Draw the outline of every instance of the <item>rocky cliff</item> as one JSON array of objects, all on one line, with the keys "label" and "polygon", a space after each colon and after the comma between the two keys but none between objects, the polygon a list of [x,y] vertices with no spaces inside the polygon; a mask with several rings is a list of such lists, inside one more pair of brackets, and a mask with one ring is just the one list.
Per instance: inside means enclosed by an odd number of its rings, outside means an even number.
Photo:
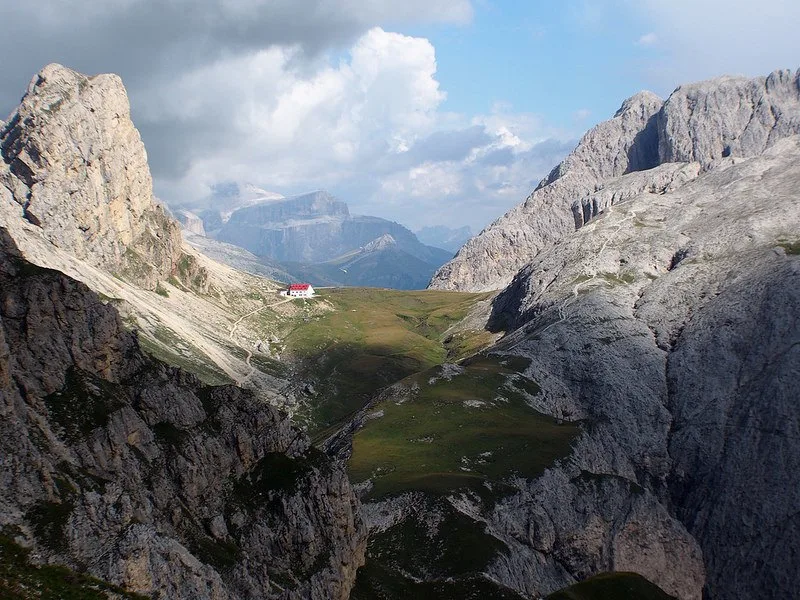
[{"label": "rocky cliff", "polygon": [[[507,213],[465,244],[456,257],[437,272],[430,284],[432,288],[479,291],[500,289],[507,285],[519,269],[584,222],[573,209],[574,205],[592,206],[592,197],[602,193],[622,175],[668,163],[698,163],[694,174],[714,168],[717,160],[727,157],[748,157],[757,155],[788,135],[800,133],[800,72],[777,71],[768,76],[752,79],[727,77],[680,87],[664,102],[651,93],[643,92],[626,101],[612,120],[599,125],[585,135],[577,147],[537,188],[524,202]],[[685,182],[693,174],[683,171],[678,181],[659,179],[649,181],[645,174],[633,189],[627,179],[609,202],[634,195],[645,189],[667,191]]]},{"label": "rocky cliff", "polygon": [[3,534],[32,549],[31,557],[38,562],[62,564],[154,598],[343,598],[347,598],[364,551],[365,535],[355,499],[343,470],[310,446],[306,436],[293,428],[286,417],[248,392],[231,386],[215,388],[203,386],[192,376],[158,362],[140,352],[136,336],[125,331],[116,312],[83,285],[57,272],[33,266],[22,258],[5,230],[0,229],[0,409],[3,415],[0,439],[0,524]]},{"label": "rocky cliff", "polygon": [[4,162],[0,165],[0,223],[13,231],[19,228],[22,219],[37,227],[40,235],[55,246],[90,264],[126,277],[149,290],[172,275],[180,277],[177,267],[183,256],[179,227],[154,200],[146,153],[139,135],[130,118],[129,102],[120,78],[114,75],[88,77],[52,63],[34,77],[20,105],[0,130],[0,153]]},{"label": "rocky cliff", "polygon": [[[540,383],[543,392],[532,401],[540,410],[563,418],[590,423],[569,460],[495,509],[490,527],[517,550],[496,563],[496,576],[526,591],[538,591],[564,568],[583,576],[602,568],[637,571],[678,597],[737,598],[764,598],[794,593],[789,574],[799,570],[796,515],[800,507],[797,381],[800,370],[798,307],[800,210],[796,201],[800,174],[800,136],[778,141],[763,154],[749,159],[723,157],[708,171],[674,191],[646,191],[612,206],[556,246],[540,253],[495,300],[492,326],[513,331],[495,350],[531,359],[528,375]],[[664,176],[689,167],[667,164],[653,175]],[[633,173],[621,178],[637,180],[641,174]],[[643,503],[633,511],[628,502]]]}]

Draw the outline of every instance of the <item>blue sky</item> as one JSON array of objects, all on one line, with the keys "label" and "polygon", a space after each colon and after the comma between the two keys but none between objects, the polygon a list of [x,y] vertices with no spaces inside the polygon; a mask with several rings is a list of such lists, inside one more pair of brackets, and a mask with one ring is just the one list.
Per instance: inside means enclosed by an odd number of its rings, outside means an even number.
[{"label": "blue sky", "polygon": [[528,0],[105,0],[0,2],[1,54],[14,57],[0,73],[0,113],[10,113],[33,74],[48,62],[59,62],[84,73],[113,72],[121,75],[130,95],[133,119],[146,143],[157,194],[171,206],[207,200],[214,186],[226,182],[249,183],[284,196],[324,188],[348,202],[353,212],[389,217],[413,228],[440,224],[481,228],[521,201],[592,125],[611,117],[626,97],[647,88],[664,97],[679,84],[724,74],[764,75],[777,68],[800,68],[800,3],[795,0]]},{"label": "blue sky", "polygon": [[637,61],[655,52],[652,48],[643,48],[635,45],[642,33],[642,26],[631,13],[624,12],[611,19],[592,14],[578,14],[561,3],[499,2],[476,4],[474,19],[470,24],[459,27],[445,26],[423,27],[410,33],[428,38],[437,50],[438,78],[448,95],[443,109],[461,112],[476,113],[488,111],[496,102],[506,102],[520,110],[531,110],[541,114],[556,127],[572,130],[588,117],[576,118],[588,109],[595,120],[605,118],[614,112],[624,98],[643,88],[646,83],[637,68]]}]

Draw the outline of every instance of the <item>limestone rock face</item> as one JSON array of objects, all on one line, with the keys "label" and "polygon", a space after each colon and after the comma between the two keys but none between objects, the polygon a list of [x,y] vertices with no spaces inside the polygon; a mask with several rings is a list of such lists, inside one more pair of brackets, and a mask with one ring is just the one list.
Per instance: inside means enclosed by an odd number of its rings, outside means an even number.
[{"label": "limestone rock face", "polygon": [[200,236],[205,236],[206,234],[203,222],[201,218],[192,212],[184,210],[175,211],[175,217],[181,225],[184,230],[192,234]]},{"label": "limestone rock face", "polygon": [[[515,552],[494,565],[497,578],[533,595],[557,581],[564,566],[575,577],[605,568],[636,571],[681,598],[763,598],[792,595],[800,562],[797,515],[800,510],[800,445],[796,432],[800,426],[797,383],[800,372],[800,328],[796,317],[800,304],[800,203],[800,135],[779,140],[759,156],[723,159],[679,187],[643,191],[616,202],[530,262],[495,300],[492,327],[512,331],[493,350],[530,359],[529,375],[543,391],[531,401],[538,410],[565,419],[585,421],[586,427],[570,458],[539,480],[525,484],[496,509],[488,524]],[[663,165],[652,171],[654,177],[672,181],[684,169],[700,170],[698,163]],[[615,189],[636,189],[644,173],[634,172],[615,180]]]},{"label": "limestone rock face", "polygon": [[587,194],[595,192],[602,181],[636,170],[650,168],[657,164],[657,141],[654,118],[663,102],[652,93],[642,92],[624,103],[613,119],[598,125],[584,136],[575,150],[560,164],[549,175],[525,201],[494,222],[477,236],[469,240],[452,260],[437,271],[430,283],[430,288],[481,291],[497,289],[509,283],[514,274],[540,251],[575,229],[570,206]]},{"label": "limestone rock face", "polygon": [[800,70],[794,74],[785,70],[772,72],[769,76],[752,79],[728,77],[682,86],[676,89],[664,105],[658,116],[658,146],[659,162],[699,162],[705,168],[711,167],[715,160],[729,156],[748,157],[760,154],[780,139],[800,132]]},{"label": "limestone rock face", "polygon": [[123,329],[118,313],[85,286],[57,272],[31,265],[22,258],[5,230],[0,228],[0,429],[0,527],[32,550],[35,559],[69,566],[152,597],[219,600],[253,598],[346,599],[364,555],[365,533],[357,502],[342,468],[314,449],[303,433],[293,428],[287,417],[246,391],[230,386],[213,388],[201,385],[195,377],[160,363],[140,351],[136,337]]},{"label": "limestone rock face", "polygon": [[[626,101],[612,120],[599,125],[585,135],[577,147],[537,188],[527,199],[466,243],[453,260],[441,267],[430,283],[431,288],[470,291],[498,290],[509,284],[517,271],[543,251],[600,212],[600,205],[607,205],[623,197],[632,197],[648,186],[657,188],[663,184],[663,171],[656,174],[654,181],[624,179],[618,185],[613,182],[623,175],[671,163],[698,163],[699,168],[683,171],[677,181],[666,183],[673,189],[701,171],[712,169],[727,157],[748,157],[758,155],[785,137],[800,133],[800,72],[777,71],[766,77],[751,79],[726,77],[680,87],[663,103],[651,93],[643,92]],[[617,196],[597,204],[597,197],[608,185],[614,185]],[[625,190],[620,187],[636,183]]]},{"label": "limestone rock face", "polygon": [[52,63],[34,77],[20,105],[0,131],[0,150],[4,164],[0,166],[0,187],[7,228],[15,218],[23,218],[40,228],[43,236],[53,244],[81,259],[109,271],[126,275],[148,289],[172,275],[181,256],[181,238],[178,226],[153,199],[152,182],[142,141],[131,120],[127,95],[120,79],[114,75],[85,76]]}]

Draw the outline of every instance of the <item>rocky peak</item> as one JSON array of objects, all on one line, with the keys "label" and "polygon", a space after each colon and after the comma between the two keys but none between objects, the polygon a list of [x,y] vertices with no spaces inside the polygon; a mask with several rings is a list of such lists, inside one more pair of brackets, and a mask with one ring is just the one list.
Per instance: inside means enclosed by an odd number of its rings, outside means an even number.
[{"label": "rocky peak", "polygon": [[384,234],[365,245],[363,248],[364,252],[370,252],[377,251],[392,247],[397,246],[396,240],[389,234]]},{"label": "rocky peak", "polygon": [[262,227],[267,227],[293,220],[300,220],[332,218],[346,218],[350,215],[347,204],[324,191],[318,191],[294,197],[269,199],[253,205],[240,208],[233,212],[227,224],[229,228],[244,224],[256,224]]},{"label": "rocky peak", "polygon": [[[434,288],[473,291],[496,290],[508,285],[517,271],[546,249],[612,204],[646,190],[656,193],[683,185],[702,171],[714,168],[726,159],[759,155],[782,139],[800,132],[800,72],[777,71],[768,76],[751,79],[726,77],[680,87],[664,102],[651,92],[642,92],[625,101],[612,119],[596,126],[583,137],[574,151],[545,178],[529,197],[465,244],[454,259],[437,271],[429,285]],[[647,172],[668,163],[698,163],[700,168],[654,170],[652,181],[647,181],[647,174],[632,176],[634,172]]]},{"label": "rocky peak", "polygon": [[114,273],[127,274],[141,285],[150,288],[173,272],[181,256],[181,238],[178,226],[154,200],[146,152],[138,132],[131,121],[129,101],[121,79],[115,75],[85,76],[60,65],[50,64],[33,78],[21,103],[0,132],[0,195],[4,224],[12,231],[21,225],[18,221],[23,219],[35,226],[45,239],[80,259]]},{"label": "rocky peak", "polygon": [[699,162],[705,169],[718,159],[728,157],[748,157],[760,154],[778,140],[800,132],[800,69],[794,74],[788,70],[778,70],[765,77],[750,78],[740,77],[725,77],[678,87],[666,102],[658,117],[659,142],[658,153],[660,162]]},{"label": "rocky peak", "polygon": [[654,117],[662,107],[663,100],[651,92],[643,91],[624,101],[612,119],[599,124],[585,134],[573,152],[548,175],[536,189],[541,189],[569,173],[587,178],[602,179],[620,176],[629,172],[652,168],[658,164],[658,145]]}]

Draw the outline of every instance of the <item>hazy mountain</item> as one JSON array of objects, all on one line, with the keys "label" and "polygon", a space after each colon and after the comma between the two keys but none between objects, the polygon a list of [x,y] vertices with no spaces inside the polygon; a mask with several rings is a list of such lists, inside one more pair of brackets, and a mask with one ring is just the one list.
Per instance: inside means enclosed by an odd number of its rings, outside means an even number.
[{"label": "hazy mountain", "polygon": [[444,226],[440,226],[425,227],[415,232],[418,238],[422,243],[445,249],[449,251],[456,252],[472,235],[471,227],[467,226],[454,229]]},{"label": "hazy mountain", "polygon": [[[254,198],[249,204],[236,208],[226,216],[216,209],[207,209],[195,214],[203,221],[204,229],[217,240],[240,247],[259,257],[268,265],[278,266],[289,274],[289,279],[307,280],[318,285],[360,285],[406,289],[419,289],[425,286],[436,269],[453,256],[451,252],[421,243],[411,231],[397,223],[377,217],[350,215],[347,204],[323,191],[287,198]],[[373,258],[366,261],[364,255],[349,273],[340,266],[353,253],[368,254]],[[392,251],[384,252],[379,259],[376,252],[381,249],[375,246],[377,239],[391,238]],[[227,261],[225,252],[217,252],[216,258],[234,266],[234,255]],[[196,221],[183,212],[183,222],[197,229]]]},{"label": "hazy mountain", "polygon": [[391,235],[385,234],[361,248],[328,261],[309,265],[294,263],[284,263],[285,268],[296,278],[320,286],[349,286],[382,287],[403,290],[424,289],[436,269],[435,263],[427,262],[402,249]]}]

